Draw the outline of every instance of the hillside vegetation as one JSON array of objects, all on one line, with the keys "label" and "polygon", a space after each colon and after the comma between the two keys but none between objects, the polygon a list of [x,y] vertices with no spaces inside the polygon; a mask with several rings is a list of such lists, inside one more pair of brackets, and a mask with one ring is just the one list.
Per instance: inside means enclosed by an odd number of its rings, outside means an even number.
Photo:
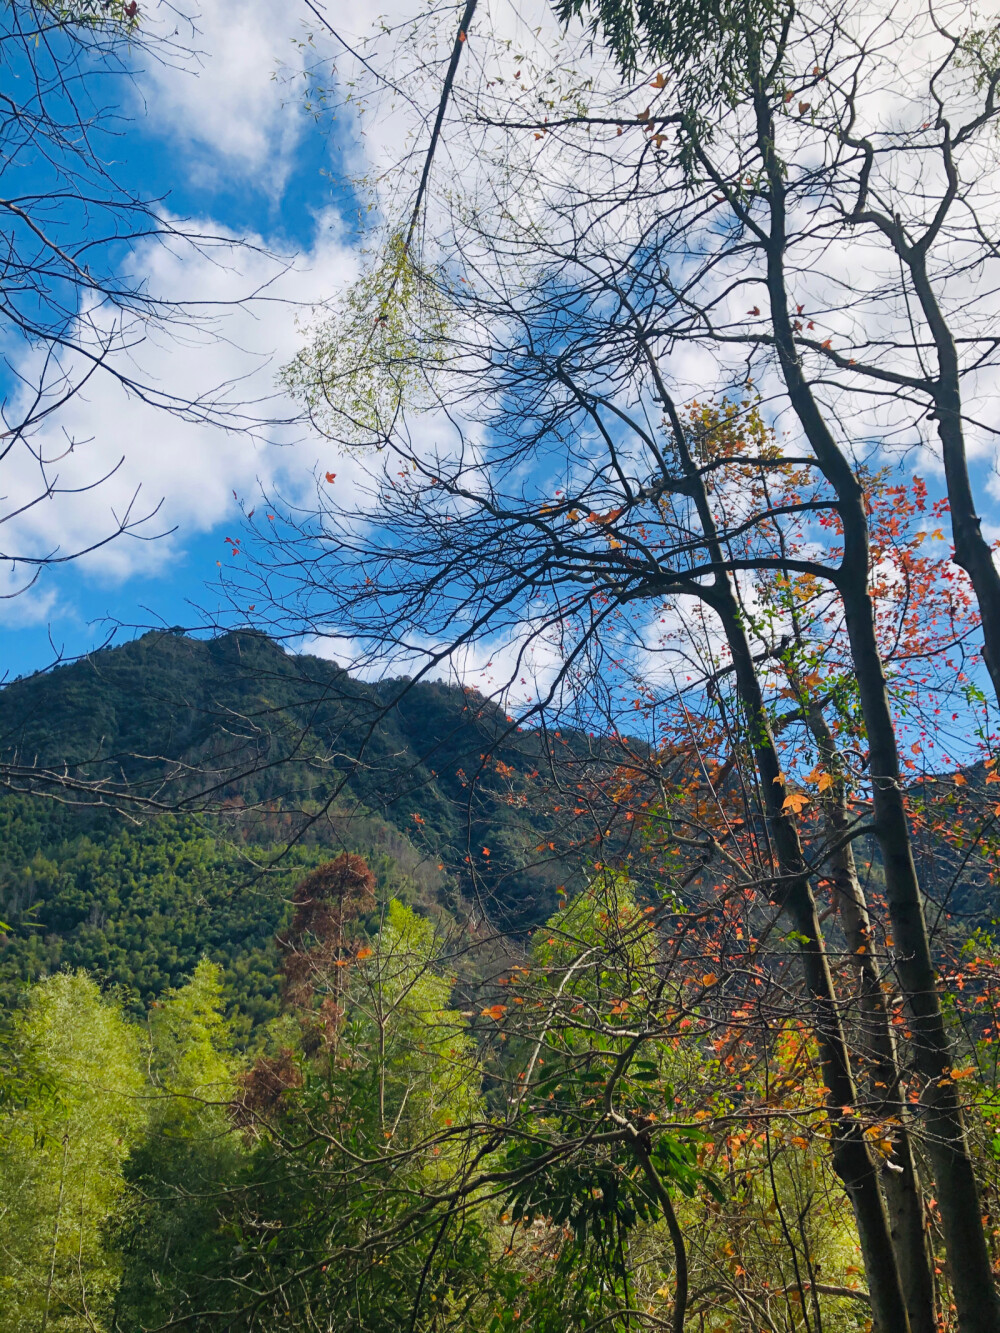
[{"label": "hillside vegetation", "polygon": [[[722,817],[758,836],[740,787],[717,774],[713,807],[688,755],[666,765],[638,746],[617,769],[584,734],[519,732],[477,694],[447,686],[388,682],[376,690],[316,658],[291,656],[256,634],[204,640],[158,634],[12,685],[0,694],[4,756],[21,785],[29,754],[43,794],[11,790],[0,801],[0,910],[7,924],[0,951],[0,1179],[6,1200],[0,1261],[0,1330],[129,1333],[169,1326],[261,1333],[265,1330],[454,1333],[631,1329],[637,1309],[651,1328],[862,1333],[872,1327],[864,1255],[830,1147],[820,1049],[803,1016],[796,931],[779,928],[753,882],[715,885],[703,843],[670,832]],[[915,786],[911,797],[929,885],[970,884],[977,913],[936,933],[977,1171],[991,1202],[1000,1186],[1000,1128],[992,1024],[1000,1020],[1000,956],[978,923],[993,900],[992,877],[965,830],[989,787],[982,766],[963,779]],[[844,1006],[862,1077],[855,1114],[889,1189],[900,1152],[864,1010]],[[824,926],[845,996],[857,966],[844,913]],[[874,902],[883,890],[882,868],[863,837],[856,852]],[[941,1246],[935,1203],[927,1204],[929,1244]],[[872,957],[887,959],[892,942],[880,925]],[[596,842],[584,833],[603,810],[609,825]],[[47,778],[60,770],[79,780],[71,791]]]},{"label": "hillside vegetation", "polygon": [[536,737],[514,734],[496,744],[507,720],[495,707],[457,687],[397,681],[367,687],[320,658],[289,655],[260,635],[234,634],[211,640],[155,632],[133,642],[10,685],[0,693],[0,758],[67,770],[84,780],[143,793],[174,813],[152,814],[140,806],[82,792],[67,800],[12,793],[0,798],[0,917],[8,926],[0,953],[0,994],[12,1001],[18,984],[65,967],[81,967],[122,990],[137,1013],[166,988],[180,986],[203,955],[222,966],[227,1002],[253,1024],[278,1012],[274,935],[287,916],[290,889],[306,868],[343,849],[364,853],[380,884],[405,902],[456,910],[462,895],[486,896],[499,918],[514,927],[542,919],[555,907],[557,883],[581,881],[579,856],[571,864],[548,850],[552,816],[534,795],[541,749]]}]

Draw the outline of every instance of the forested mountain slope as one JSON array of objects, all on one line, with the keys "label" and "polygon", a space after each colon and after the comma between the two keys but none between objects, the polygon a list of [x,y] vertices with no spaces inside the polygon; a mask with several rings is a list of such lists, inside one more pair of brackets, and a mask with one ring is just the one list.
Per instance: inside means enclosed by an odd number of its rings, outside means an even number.
[{"label": "forested mountain slope", "polygon": [[170,812],[94,808],[83,794],[71,805],[40,795],[9,794],[0,800],[0,918],[9,926],[0,955],[0,984],[9,999],[15,985],[64,965],[83,966],[126,990],[135,1009],[188,975],[203,953],[225,966],[228,999],[248,1024],[276,1013],[278,986],[273,938],[285,914],[289,890],[304,868],[345,847],[364,853],[382,883],[404,900],[454,905],[483,892],[512,925],[540,920],[554,908],[556,886],[579,873],[580,854],[569,865],[549,848],[547,803],[534,798],[542,746],[533,733],[497,738],[509,729],[502,711],[459,687],[392,680],[379,688],[354,680],[328,660],[288,654],[258,634],[234,634],[207,641],[173,633],[154,633],[58,669],[14,682],[0,692],[0,758],[133,788]]},{"label": "forested mountain slope", "polygon": [[326,800],[341,781],[356,800],[386,808],[394,820],[409,820],[417,791],[441,837],[456,836],[465,791],[458,769],[479,762],[484,744],[506,726],[501,712],[455,686],[390,680],[377,687],[352,679],[334,663],[312,656],[289,654],[260,634],[241,632],[204,640],[170,632],[154,633],[48,673],[16,681],[0,693],[0,754],[8,759],[68,766],[83,777],[126,778],[150,793],[172,774],[167,800],[225,793],[246,803]]}]

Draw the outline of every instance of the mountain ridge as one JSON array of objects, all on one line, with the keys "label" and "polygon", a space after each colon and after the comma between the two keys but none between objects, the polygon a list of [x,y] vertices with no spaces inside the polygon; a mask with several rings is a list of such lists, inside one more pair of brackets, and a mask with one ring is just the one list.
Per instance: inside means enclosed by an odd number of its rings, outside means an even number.
[{"label": "mountain ridge", "polygon": [[0,947],[0,994],[11,1000],[19,984],[63,966],[83,966],[129,993],[140,1008],[189,973],[203,951],[227,968],[227,999],[254,1024],[276,1012],[279,982],[273,942],[294,883],[317,860],[346,848],[370,857],[382,889],[433,910],[460,911],[479,895],[509,928],[529,927],[555,910],[558,887],[580,878],[582,857],[552,854],[552,821],[531,780],[544,754],[538,733],[516,733],[499,706],[459,686],[399,679],[374,685],[356,680],[334,662],[287,652],[260,634],[244,632],[206,639],[158,631],[0,689],[0,764],[57,768],[104,791],[138,791],[156,797],[165,812],[155,817],[108,798],[95,808],[84,789],[70,802],[14,792],[0,798],[0,916],[10,927]]}]

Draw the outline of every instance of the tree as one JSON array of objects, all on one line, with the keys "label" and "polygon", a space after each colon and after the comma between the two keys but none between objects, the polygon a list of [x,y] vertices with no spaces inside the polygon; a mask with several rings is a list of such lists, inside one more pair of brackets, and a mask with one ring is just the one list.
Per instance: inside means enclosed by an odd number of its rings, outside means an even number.
[{"label": "tree", "polygon": [[[7,348],[0,459],[11,479],[0,521],[13,535],[1,554],[23,573],[22,585],[5,596],[15,596],[35,582],[42,568],[77,558],[86,550],[40,550],[19,546],[18,519],[53,497],[81,491],[60,481],[60,460],[87,442],[70,438],[56,450],[38,432],[97,376],[110,375],[130,394],[190,421],[226,420],[236,429],[241,414],[223,403],[191,402],[169,388],[143,381],[129,355],[153,328],[191,327],[202,320],[195,307],[152,289],[143,275],[127,276],[136,247],[153,242],[223,256],[233,244],[172,219],[158,199],[142,197],[112,174],[113,144],[127,124],[109,91],[130,81],[139,52],[154,60],[181,61],[187,54],[176,38],[155,38],[144,31],[145,16],[133,2],[52,4],[45,0],[19,0],[5,9],[0,31],[0,61],[8,91],[0,124],[6,187],[0,205],[5,245],[5,287],[0,312]],[[148,535],[156,508],[141,510],[137,496],[87,551],[128,533]],[[96,489],[106,477],[96,476],[83,490]],[[33,466],[34,491],[25,483]]]},{"label": "tree", "polygon": [[[500,997],[475,1016],[449,1009],[451,942],[413,912],[390,900],[368,938],[336,885],[364,888],[365,868],[346,856],[307,877],[296,897],[309,911],[309,931],[296,930],[287,1014],[245,1078],[235,1117],[243,1132],[243,1158],[235,1174],[185,1176],[186,1188],[163,1189],[160,1142],[143,1151],[150,1166],[122,1314],[202,1326],[262,1326],[277,1316],[308,1327],[366,1330],[463,1328],[587,1327],[594,1318],[627,1318],[639,1276],[628,1251],[639,1223],[667,1228],[676,1258],[678,1294],[670,1327],[679,1329],[686,1306],[683,1239],[669,1192],[691,1199],[713,1180],[697,1161],[704,1135],[690,1122],[673,1126],[672,1092],[660,1088],[663,985],[650,997],[640,1041],[630,1030],[656,972],[657,930],[619,881],[601,882],[539,932],[532,950],[489,987]],[[163,1102],[188,1151],[207,1162],[192,1114],[178,1116]],[[175,1236],[171,1262],[156,1260],[150,1285],[147,1237]],[[310,986],[302,981],[307,934]],[[653,1105],[671,1108],[657,1125]]]},{"label": "tree", "polygon": [[[389,902],[371,944],[345,937],[347,896],[336,894],[333,913],[309,912],[310,984],[305,986],[301,966],[290,970],[288,1021],[280,1024],[246,1076],[234,1110],[243,1132],[243,1159],[236,1174],[205,1177],[192,1204],[181,1190],[162,1200],[161,1235],[188,1231],[193,1208],[206,1216],[183,1258],[157,1267],[166,1280],[151,1300],[139,1254],[133,1283],[141,1308],[206,1327],[239,1319],[256,1328],[281,1311],[323,1328],[396,1329],[410,1310],[479,1301],[485,1256],[482,1226],[465,1205],[450,1211],[455,1183],[477,1156],[463,1135],[478,1118],[480,1070],[462,1018],[448,1007],[449,983],[440,975],[433,927],[395,901]],[[363,885],[369,873],[360,858],[344,856],[303,880],[299,906],[319,901],[318,889],[347,877]],[[285,945],[294,961],[302,959],[305,931],[297,930],[295,950]]]},{"label": "tree", "polygon": [[142,1136],[134,1143],[124,1169],[128,1191],[111,1232],[114,1252],[120,1256],[122,1275],[115,1295],[113,1329],[155,1325],[184,1307],[185,1298],[220,1262],[217,1214],[222,1198],[241,1187],[247,1154],[230,1112],[237,1089],[238,1066],[229,1050],[229,1034],[223,1012],[221,969],[202,959],[190,980],[152,1005],[149,1024],[151,1086],[147,1090],[149,1114]]},{"label": "tree", "polygon": [[[815,320],[789,320],[790,305],[769,289],[768,310],[759,318],[772,326],[768,340],[787,363],[793,345],[819,354],[825,390],[844,403],[862,393],[902,407],[894,431],[925,440],[920,421],[933,422],[947,484],[956,562],[968,573],[981,609],[986,661],[995,693],[1000,694],[1000,578],[982,528],[970,473],[968,441],[984,431],[974,403],[978,378],[996,359],[996,342],[992,332],[994,289],[970,276],[994,258],[990,235],[996,223],[993,170],[982,171],[1000,115],[998,27],[981,23],[971,7],[944,19],[932,8],[925,19],[936,44],[926,63],[893,59],[908,31],[896,18],[870,12],[858,33],[821,9],[801,20],[791,7],[716,3],[684,7],[667,17],[643,5],[565,0],[554,7],[564,23],[585,15],[603,34],[623,69],[634,74],[640,57],[669,66],[685,82],[684,109],[697,117],[713,93],[749,97],[757,79],[757,108],[777,145],[776,120],[762,108],[769,80],[784,79],[794,144],[786,162],[794,168],[817,145],[827,152],[822,166],[812,171],[807,189],[818,205],[808,231],[824,240],[808,262],[807,284],[836,283],[846,247],[865,251],[879,275],[876,286],[854,276],[850,316],[856,336],[876,310],[890,331],[882,340],[793,337],[816,328]],[[902,117],[888,134],[872,120],[871,107],[888,59],[903,79],[899,89]],[[783,59],[802,37],[813,40],[818,64],[793,74]],[[713,176],[703,132],[707,118],[689,140],[697,161]],[[963,295],[957,303],[948,293],[961,283]],[[709,60],[717,62],[714,77],[705,78]],[[788,250],[806,237],[789,235]]]},{"label": "tree", "polygon": [[[916,875],[900,748],[874,606],[869,453],[924,416],[926,386],[886,363],[918,355],[902,318],[908,294],[883,276],[859,293],[858,309],[887,319],[888,343],[838,331],[826,295],[858,219],[847,215],[837,183],[868,190],[882,155],[858,146],[885,55],[912,40],[896,17],[866,16],[861,38],[825,7],[756,11],[727,6],[720,41],[677,46],[649,89],[629,90],[600,59],[582,73],[562,53],[538,67],[481,33],[483,72],[454,90],[447,132],[453,156],[471,150],[496,206],[453,190],[428,226],[419,260],[409,250],[406,290],[393,288],[394,251],[349,298],[347,318],[322,326],[289,375],[327,435],[348,447],[374,447],[370,503],[377,521],[360,528],[321,485],[317,510],[272,533],[254,528],[261,578],[232,583],[237,609],[252,599],[282,632],[350,633],[374,659],[407,654],[425,672],[476,644],[509,651],[514,684],[530,646],[545,647],[553,664],[539,703],[524,711],[555,714],[569,697],[606,698],[648,646],[648,624],[665,601],[704,603],[725,639],[738,685],[741,735],[752,752],[776,899],[789,910],[801,940],[817,1030],[827,1051],[831,1114],[854,1103],[853,1076],[796,816],[800,803],[779,761],[754,657],[780,652],[780,630],[755,646],[747,632],[748,583],[766,573],[815,580],[839,606],[864,728],[868,795],[895,943],[893,968],[908,1007],[923,1142],[931,1163],[962,1330],[994,1327],[994,1286],[948,1031]],[[881,1327],[908,1323],[872,1165],[845,1114],[839,1130],[860,1152],[845,1180],[853,1193]],[[963,144],[993,121],[993,80],[955,62],[988,47],[942,34],[943,64],[911,74],[920,96],[934,101],[945,69],[960,98],[984,96]],[[694,397],[739,418],[739,430],[699,432]],[[789,553],[779,542],[782,519],[810,521],[811,552]],[[775,500],[768,480],[796,469],[798,496]],[[453,437],[424,444],[430,413]],[[933,1316],[924,1294],[913,1316],[922,1328]],[[795,438],[771,440],[772,420]],[[697,393],[685,355],[698,357]],[[831,111],[815,109],[829,86]]]},{"label": "tree", "polygon": [[123,1163],[143,1128],[145,1112],[141,1048],[136,1032],[124,1022],[115,1002],[102,997],[95,983],[81,973],[60,973],[31,988],[26,1007],[15,1015],[9,1037],[12,1067],[18,1077],[13,1096],[1,1109],[0,1176],[3,1186],[3,1245],[0,1249],[0,1278],[6,1327],[13,1331],[46,1329],[85,1333],[109,1315],[117,1289],[118,1265],[103,1243],[103,1229],[119,1208],[125,1189]]}]

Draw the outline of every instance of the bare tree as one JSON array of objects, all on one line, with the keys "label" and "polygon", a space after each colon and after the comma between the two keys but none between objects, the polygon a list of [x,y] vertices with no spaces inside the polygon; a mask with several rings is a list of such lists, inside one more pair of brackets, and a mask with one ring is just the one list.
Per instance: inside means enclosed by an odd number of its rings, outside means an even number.
[{"label": "bare tree", "polygon": [[[0,326],[3,330],[5,378],[0,461],[8,480],[0,512],[0,525],[10,534],[0,553],[14,568],[13,588],[3,596],[16,597],[34,582],[43,567],[70,561],[121,536],[153,538],[158,504],[140,505],[138,491],[121,512],[109,513],[107,530],[82,549],[39,549],[23,544],[18,522],[53,497],[97,491],[122,462],[84,483],[63,480],[63,460],[89,443],[66,432],[53,444],[61,410],[102,376],[112,377],[128,395],[188,421],[209,422],[246,432],[259,423],[259,412],[238,403],[229,386],[220,385],[194,401],[175,388],[145,379],[132,355],[152,330],[211,333],[218,305],[155,290],[138,266],[138,247],[157,244],[226,264],[238,248],[229,237],[212,235],[171,216],[166,201],[140,192],[121,177],[121,149],[131,129],[126,103],[141,60],[181,64],[192,60],[192,51],[176,33],[186,22],[176,13],[173,35],[159,35],[136,3],[126,0],[57,5],[41,0],[18,0],[6,7],[0,27],[0,155],[0,215],[3,239]],[[246,299],[264,295],[247,290]]]},{"label": "bare tree", "polygon": [[[265,305],[278,297],[269,288],[289,262],[273,255],[263,285],[251,281],[229,303],[157,288],[148,260],[155,252],[236,271],[253,246],[178,217],[167,199],[143,191],[125,165],[144,62],[195,68],[198,33],[195,19],[169,7],[149,10],[130,0],[54,4],[44,0],[13,0],[0,19],[0,311],[4,379],[0,409],[0,558],[9,572],[1,598],[21,597],[48,568],[76,560],[118,539],[151,541],[164,534],[159,501],[136,490],[87,527],[93,535],[76,545],[39,536],[38,511],[53,502],[96,508],[104,486],[125,462],[124,456],[86,471],[87,440],[70,427],[74,402],[109,380],[123,396],[176,419],[258,438],[268,436],[288,410],[248,398],[239,383],[206,383],[194,398],[185,387],[144,374],[141,347],[150,336],[208,343],[226,337],[225,319],[242,306]],[[166,760],[150,781],[135,786],[105,753],[69,766],[23,751],[16,731],[5,736],[0,786],[14,792],[40,791],[71,803],[106,804],[150,814],[189,803],[193,785],[212,803],[251,761],[234,759],[231,771],[196,774],[191,766]]]},{"label": "bare tree", "polygon": [[[322,489],[320,505],[279,531],[254,530],[260,577],[232,583],[234,604],[264,606],[275,632],[350,635],[364,658],[415,662],[420,675],[475,647],[508,654],[507,684],[516,684],[532,651],[549,663],[528,715],[613,689],[626,658],[642,663],[652,609],[677,598],[709,605],[731,654],[775,862],[776,891],[801,936],[818,1029],[845,1083],[831,1082],[831,1113],[852,1103],[850,1056],[823,1013],[837,1009],[787,783],[769,736],[739,589],[750,575],[808,579],[831,591],[842,617],[866,736],[865,777],[895,940],[893,968],[909,1008],[922,1140],[932,1168],[961,1330],[992,1329],[998,1320],[981,1211],[913,856],[899,742],[873,603],[868,471],[884,448],[920,442],[928,405],[955,391],[921,371],[924,343],[910,316],[913,266],[885,247],[886,225],[864,211],[882,165],[918,211],[928,194],[909,162],[950,161],[957,141],[944,112],[894,141],[879,125],[898,67],[915,106],[941,99],[946,74],[957,104],[980,99],[956,145],[972,144],[993,122],[992,35],[952,35],[932,13],[919,21],[931,55],[907,58],[914,17],[877,11],[847,18],[821,3],[806,9],[725,7],[720,39],[676,50],[641,33],[638,47],[659,61],[632,87],[578,48],[533,62],[480,34],[481,53],[465,84],[456,82],[444,138],[473,181],[466,195],[452,189],[429,215],[421,255],[396,243],[289,372],[322,429],[346,446],[376,449],[369,492],[340,509]],[[865,1163],[841,1171],[854,1200],[881,1327],[932,1327],[918,1200],[909,1233],[906,1294],[894,1264],[878,1290],[887,1220],[876,1188],[863,1220]],[[978,180],[963,193],[947,184],[934,216],[962,199],[962,245],[932,221],[923,254],[942,236],[934,283],[967,283],[993,256],[991,211],[969,212]],[[739,405],[741,446],[698,451],[690,415],[704,399]],[[981,374],[994,346],[956,300],[950,316],[969,326],[970,368]],[[814,549],[774,549],[774,531],[794,519],[813,533]],[[773,499],[767,478],[799,469],[798,493]],[[981,312],[990,309],[991,287],[970,287]],[[776,443],[758,423],[761,416],[792,437]],[[875,238],[858,272],[859,236]],[[972,559],[964,560],[977,593],[984,584]],[[827,744],[817,718],[814,744]]]}]

